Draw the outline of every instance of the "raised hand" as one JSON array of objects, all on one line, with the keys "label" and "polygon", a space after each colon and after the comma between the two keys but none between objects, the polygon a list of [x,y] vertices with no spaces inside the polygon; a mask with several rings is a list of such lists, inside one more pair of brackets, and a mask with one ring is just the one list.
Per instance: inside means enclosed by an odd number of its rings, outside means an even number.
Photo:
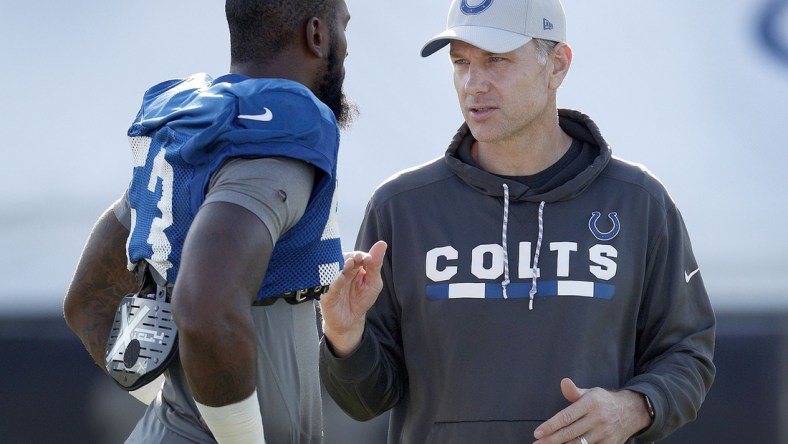
[{"label": "raised hand", "polygon": [[330,287],[327,293],[321,296],[320,305],[323,321],[323,332],[334,353],[339,356],[344,356],[354,351],[360,342],[363,334],[365,322],[365,315],[375,302],[383,286],[380,272],[387,245],[384,241],[379,241],[370,248],[368,253],[358,251],[346,254],[344,268],[342,272]]}]

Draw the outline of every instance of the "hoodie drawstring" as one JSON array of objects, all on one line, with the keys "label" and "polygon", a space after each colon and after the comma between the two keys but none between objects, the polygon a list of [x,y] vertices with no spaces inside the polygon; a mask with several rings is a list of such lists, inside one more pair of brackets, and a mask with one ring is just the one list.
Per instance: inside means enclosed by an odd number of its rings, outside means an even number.
[{"label": "hoodie drawstring", "polygon": [[538,213],[538,234],[537,243],[534,255],[532,274],[532,286],[529,292],[529,310],[533,310],[533,305],[534,297],[537,292],[538,263],[543,236],[543,214],[545,203],[545,201],[541,201]]},{"label": "hoodie drawstring", "polygon": [[503,218],[502,239],[503,255],[504,275],[504,279],[502,283],[503,297],[504,299],[508,299],[507,288],[510,282],[509,276],[508,259],[508,248],[507,235],[508,223],[509,201],[509,190],[508,186],[505,182],[503,185],[504,195],[504,209]]},{"label": "hoodie drawstring", "polygon": [[[508,300],[507,288],[510,283],[509,272],[507,231],[508,229],[509,205],[510,200],[509,195],[509,189],[508,185],[503,183],[504,199],[504,204],[502,234],[504,277],[502,284],[503,298]],[[543,237],[543,216],[545,201],[541,201],[538,213],[538,235],[536,247],[533,260],[532,277],[532,286],[529,292],[529,310],[533,310],[533,303],[537,290],[538,263]]]}]

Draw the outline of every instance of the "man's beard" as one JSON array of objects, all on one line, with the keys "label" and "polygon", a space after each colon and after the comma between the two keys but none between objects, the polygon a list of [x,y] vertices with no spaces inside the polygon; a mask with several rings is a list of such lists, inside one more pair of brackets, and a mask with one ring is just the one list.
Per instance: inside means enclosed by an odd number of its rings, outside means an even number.
[{"label": "man's beard", "polygon": [[344,72],[342,68],[342,64],[338,61],[336,46],[332,45],[330,49],[326,67],[320,76],[317,95],[319,99],[329,107],[334,113],[338,126],[342,129],[348,129],[351,125],[354,119],[358,114],[358,110],[356,105],[348,100],[343,90]]}]

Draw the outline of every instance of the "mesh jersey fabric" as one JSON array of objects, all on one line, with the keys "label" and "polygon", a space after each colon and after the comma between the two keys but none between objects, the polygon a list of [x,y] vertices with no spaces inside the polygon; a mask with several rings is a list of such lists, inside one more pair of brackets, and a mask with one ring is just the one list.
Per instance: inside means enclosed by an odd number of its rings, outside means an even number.
[{"label": "mesh jersey fabric", "polygon": [[232,73],[214,80],[203,73],[188,78],[163,82],[147,91],[138,115],[128,131],[134,164],[134,169],[129,191],[132,221],[127,249],[130,270],[144,259],[170,284],[176,281],[186,234],[205,197],[205,190],[213,172],[228,158],[278,156],[294,158],[313,164],[318,173],[312,195],[304,215],[297,224],[281,236],[275,246],[264,282],[257,296],[257,301],[298,291],[323,287],[331,283],[341,269],[343,261],[336,219],[336,168],[339,138],[339,131],[332,111],[301,84],[284,79],[253,79]]}]

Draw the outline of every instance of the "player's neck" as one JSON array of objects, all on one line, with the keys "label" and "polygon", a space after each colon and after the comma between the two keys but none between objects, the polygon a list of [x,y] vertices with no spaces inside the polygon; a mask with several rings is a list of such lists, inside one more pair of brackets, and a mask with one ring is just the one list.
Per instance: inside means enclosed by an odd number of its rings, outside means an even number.
[{"label": "player's neck", "polygon": [[299,62],[298,57],[290,57],[285,59],[280,56],[273,60],[264,62],[260,61],[246,61],[238,63],[236,62],[231,63],[230,72],[253,78],[274,78],[291,80],[302,84],[311,89],[313,89],[316,77],[315,66],[308,66],[306,62]]}]

